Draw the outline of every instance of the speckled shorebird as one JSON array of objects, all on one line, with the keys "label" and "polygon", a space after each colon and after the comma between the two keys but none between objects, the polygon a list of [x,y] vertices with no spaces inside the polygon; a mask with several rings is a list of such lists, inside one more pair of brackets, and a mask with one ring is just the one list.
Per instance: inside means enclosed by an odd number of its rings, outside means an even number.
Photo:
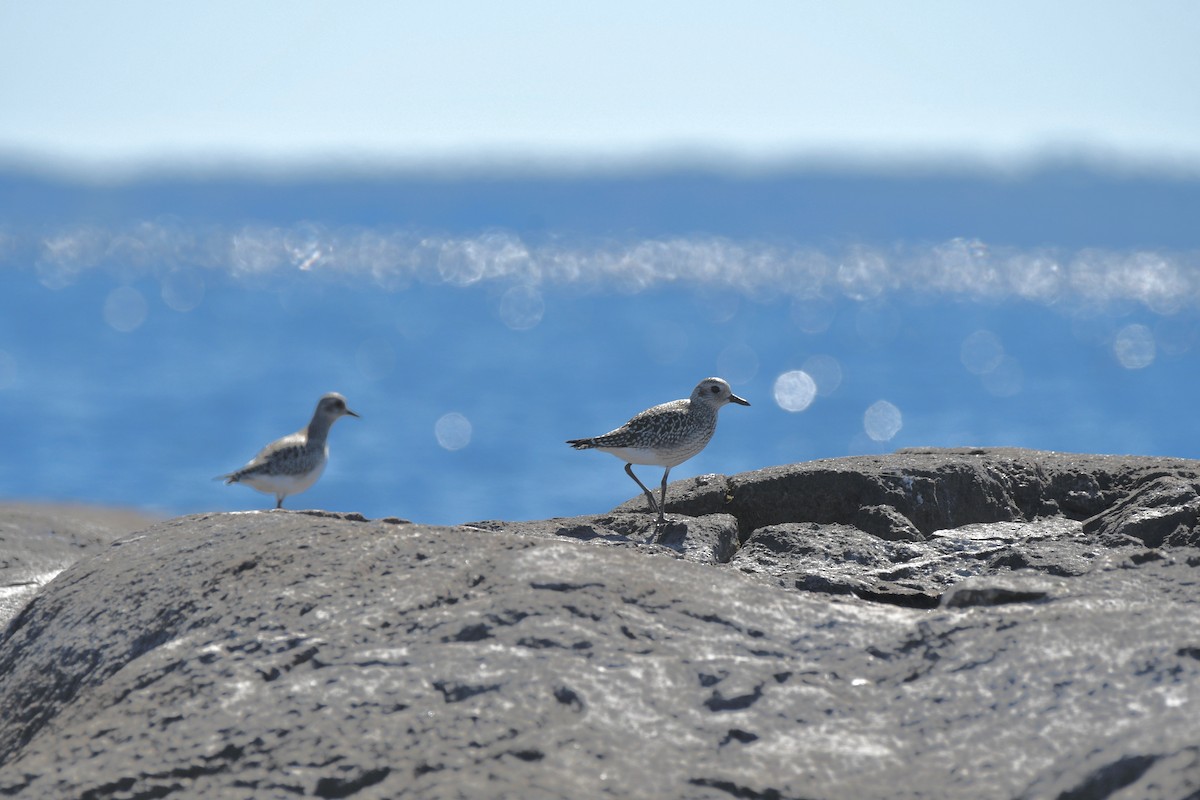
[{"label": "speckled shorebird", "polygon": [[303,492],[311,487],[322,474],[328,459],[327,437],[332,424],[343,415],[360,416],[348,408],[344,397],[337,393],[328,393],[321,398],[307,427],[268,444],[248,463],[239,470],[217,477],[229,484],[237,482],[244,483],[261,492],[275,495],[277,502],[276,509],[281,508],[285,497]]},{"label": "speckled shorebird", "polygon": [[[719,408],[731,402],[749,407],[749,402],[733,394],[730,385],[721,378],[706,378],[695,387],[690,397],[658,405],[637,414],[621,427],[600,436],[566,441],[576,449],[596,449],[609,453],[626,462],[625,470],[646,495],[652,512],[658,512],[657,526],[662,526],[665,520],[665,497],[670,469],[696,455],[707,445],[715,430]],[[633,472],[632,464],[661,466],[665,468],[661,484],[661,498],[657,503],[652,493]]]}]

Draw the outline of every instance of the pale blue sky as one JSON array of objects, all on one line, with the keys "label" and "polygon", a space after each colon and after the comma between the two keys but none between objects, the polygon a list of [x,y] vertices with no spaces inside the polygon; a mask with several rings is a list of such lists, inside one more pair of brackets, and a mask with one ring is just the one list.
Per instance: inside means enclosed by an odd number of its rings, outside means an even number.
[{"label": "pale blue sky", "polygon": [[428,3],[306,0],[211,0],[188,4],[147,0],[4,0],[0,5],[0,159],[64,160],[89,167],[217,159],[277,163],[382,159],[403,164],[476,162],[496,157],[570,163],[601,159],[718,157],[759,161],[800,157],[1025,159],[1082,148],[1093,156],[1200,168],[1200,1],[1009,0],[1003,3],[846,0],[839,2],[571,2],[526,0]]}]

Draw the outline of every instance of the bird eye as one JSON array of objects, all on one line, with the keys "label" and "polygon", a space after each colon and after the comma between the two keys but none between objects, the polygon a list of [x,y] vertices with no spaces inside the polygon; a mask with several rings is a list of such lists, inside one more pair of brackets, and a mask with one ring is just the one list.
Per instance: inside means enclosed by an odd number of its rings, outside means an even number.
[{"label": "bird eye", "polygon": [[719,394],[720,392],[720,387],[717,385],[712,385],[710,388],[711,393],[715,394]]}]

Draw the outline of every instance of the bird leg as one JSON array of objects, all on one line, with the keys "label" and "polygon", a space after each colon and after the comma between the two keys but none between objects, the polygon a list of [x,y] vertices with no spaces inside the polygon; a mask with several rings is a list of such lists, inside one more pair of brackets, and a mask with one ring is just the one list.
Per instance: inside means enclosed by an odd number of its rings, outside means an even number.
[{"label": "bird leg", "polygon": [[647,497],[650,505],[650,509],[652,513],[658,511],[661,515],[661,511],[657,505],[654,496],[633,472],[631,463],[625,464],[625,470],[630,477],[637,483]]},{"label": "bird leg", "polygon": [[661,500],[659,504],[659,513],[657,525],[660,527],[665,524],[665,503],[668,477],[670,471],[670,467],[666,467],[664,473],[661,484]]}]

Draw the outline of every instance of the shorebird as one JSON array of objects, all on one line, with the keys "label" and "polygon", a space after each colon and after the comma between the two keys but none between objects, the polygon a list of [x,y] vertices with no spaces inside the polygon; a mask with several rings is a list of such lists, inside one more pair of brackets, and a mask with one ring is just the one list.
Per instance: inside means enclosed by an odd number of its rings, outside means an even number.
[{"label": "shorebird", "polygon": [[284,497],[302,492],[310,488],[322,474],[328,459],[327,437],[332,424],[343,415],[360,416],[348,408],[344,397],[337,393],[328,393],[321,398],[307,427],[270,443],[242,468],[217,478],[228,484],[237,482],[244,483],[261,492],[274,495],[277,502],[276,509],[282,508]]},{"label": "shorebird", "polygon": [[[625,472],[636,482],[648,499],[651,511],[659,514],[655,525],[661,527],[665,520],[665,498],[670,469],[696,455],[707,445],[715,430],[719,408],[731,402],[749,407],[749,402],[733,394],[730,385],[721,378],[706,378],[697,385],[688,399],[682,399],[658,405],[637,414],[621,427],[600,436],[566,441],[575,449],[596,449],[613,455],[625,462]],[[633,472],[632,464],[661,466],[665,468],[661,484],[661,498],[657,503],[654,496]]]}]

